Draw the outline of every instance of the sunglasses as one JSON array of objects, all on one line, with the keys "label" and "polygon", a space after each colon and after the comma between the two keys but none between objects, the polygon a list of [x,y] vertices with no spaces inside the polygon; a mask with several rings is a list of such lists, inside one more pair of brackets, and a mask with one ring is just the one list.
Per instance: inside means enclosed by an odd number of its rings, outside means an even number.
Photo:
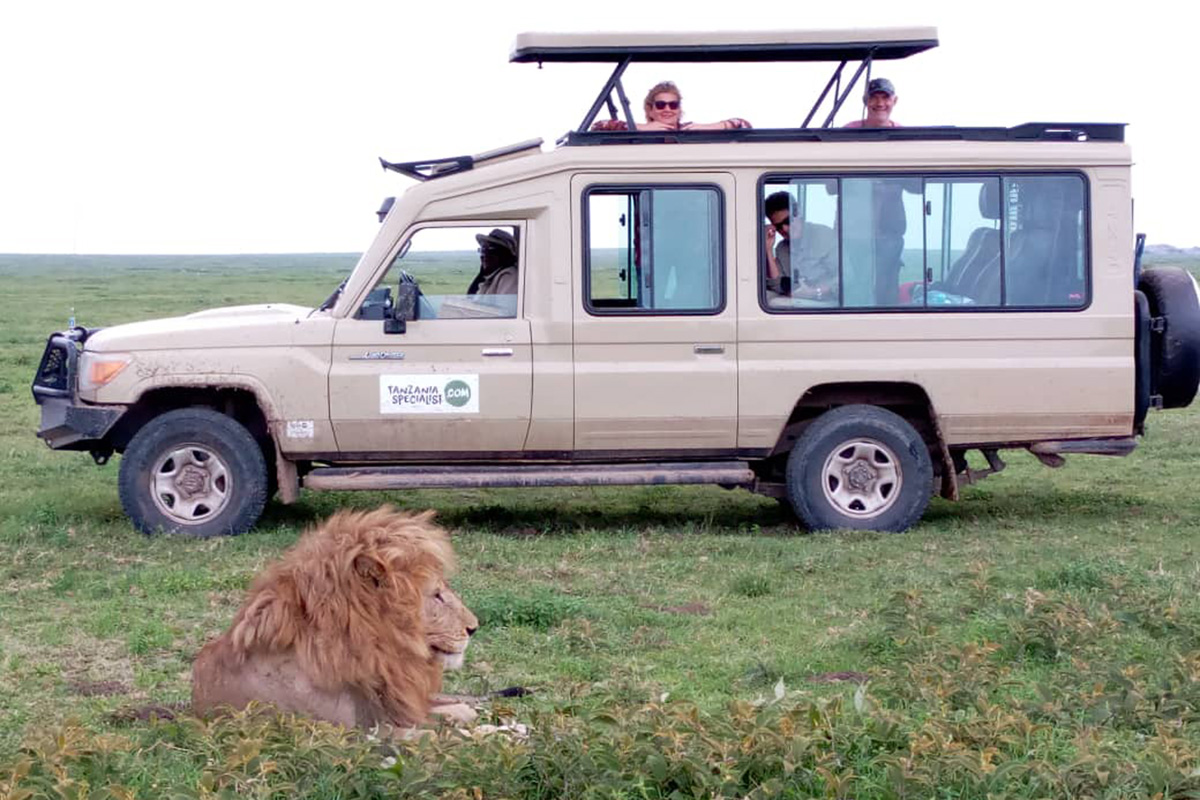
[{"label": "sunglasses", "polygon": [[772,224],[774,228],[777,232],[782,232],[785,228],[789,228],[790,224],[790,220],[786,219],[779,222],[773,222]]},{"label": "sunglasses", "polygon": [[668,108],[672,110],[677,110],[680,106],[680,101],[668,101],[654,100],[654,107],[658,110],[663,110]]}]

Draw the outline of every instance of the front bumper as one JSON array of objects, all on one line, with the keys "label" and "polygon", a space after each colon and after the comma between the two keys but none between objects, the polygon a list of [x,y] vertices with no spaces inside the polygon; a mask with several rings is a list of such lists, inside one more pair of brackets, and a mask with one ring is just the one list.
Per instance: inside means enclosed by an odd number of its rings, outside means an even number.
[{"label": "front bumper", "polygon": [[92,406],[78,405],[71,397],[39,397],[41,409],[41,421],[37,434],[51,449],[68,450],[91,450],[100,449],[104,438],[124,413],[125,406]]}]

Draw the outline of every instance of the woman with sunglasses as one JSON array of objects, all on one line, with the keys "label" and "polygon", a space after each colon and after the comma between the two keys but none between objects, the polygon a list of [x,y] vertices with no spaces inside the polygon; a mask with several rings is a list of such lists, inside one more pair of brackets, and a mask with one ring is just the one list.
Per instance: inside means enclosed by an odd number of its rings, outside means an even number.
[{"label": "woman with sunglasses", "polygon": [[638,130],[658,131],[663,130],[726,130],[752,127],[749,122],[740,118],[731,118],[712,123],[695,123],[682,121],[681,95],[677,86],[671,81],[663,81],[651,88],[644,102],[646,122],[638,124]]},{"label": "woman with sunglasses", "polygon": [[[651,88],[644,102],[646,122],[637,124],[638,131],[710,130],[728,130],[753,127],[743,118],[731,118],[713,123],[694,123],[682,121],[681,95],[677,86],[672,81],[663,81]],[[629,128],[623,119],[597,119],[591,126],[592,131],[624,131]]]}]

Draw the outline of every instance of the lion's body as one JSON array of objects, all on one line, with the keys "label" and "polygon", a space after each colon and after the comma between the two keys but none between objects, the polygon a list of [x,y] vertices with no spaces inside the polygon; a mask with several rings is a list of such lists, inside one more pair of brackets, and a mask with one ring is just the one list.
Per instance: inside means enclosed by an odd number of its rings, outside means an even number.
[{"label": "lion's body", "polygon": [[478,621],[445,584],[444,576],[453,569],[453,553],[445,532],[431,522],[432,513],[410,516],[386,507],[372,512],[341,512],[303,536],[295,546],[257,578],[229,630],[202,648],[193,667],[193,711],[202,715],[221,707],[242,708],[253,701],[348,726],[370,727],[376,724],[415,725],[425,720],[433,697],[440,690],[443,666],[457,667]]}]

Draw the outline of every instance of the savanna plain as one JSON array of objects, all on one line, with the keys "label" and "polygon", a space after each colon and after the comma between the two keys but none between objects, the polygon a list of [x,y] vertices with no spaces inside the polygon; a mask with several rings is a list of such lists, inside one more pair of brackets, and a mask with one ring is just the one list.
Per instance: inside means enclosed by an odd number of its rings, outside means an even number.
[{"label": "savanna plain", "polygon": [[[802,531],[773,501],[717,488],[684,487],[305,494],[296,506],[271,505],[256,529],[242,536],[204,541],[136,534],[122,513],[115,488],[119,458],[100,468],[85,454],[51,452],[34,437],[39,415],[28,388],[48,332],[64,327],[72,308],[80,325],[97,326],[254,301],[320,302],[354,264],[352,255],[205,257],[0,256],[4,293],[0,318],[0,798],[258,797],[647,798],[1167,798],[1200,797],[1200,500],[1195,487],[1200,457],[1200,411],[1153,412],[1140,447],[1126,459],[1076,457],[1050,471],[1024,453],[1006,453],[1009,469],[965,490],[959,504],[935,499],[921,524],[902,535]],[[462,672],[447,673],[447,690],[474,694],[519,684],[531,694],[491,702],[480,722],[525,725],[524,732],[482,736],[449,727],[414,742],[393,742],[302,720],[257,715],[201,720],[186,713],[191,659],[204,642],[228,625],[252,576],[295,541],[302,529],[341,507],[370,508],[386,501],[414,511],[431,507],[451,533],[461,566],[452,583],[482,622]]]}]

